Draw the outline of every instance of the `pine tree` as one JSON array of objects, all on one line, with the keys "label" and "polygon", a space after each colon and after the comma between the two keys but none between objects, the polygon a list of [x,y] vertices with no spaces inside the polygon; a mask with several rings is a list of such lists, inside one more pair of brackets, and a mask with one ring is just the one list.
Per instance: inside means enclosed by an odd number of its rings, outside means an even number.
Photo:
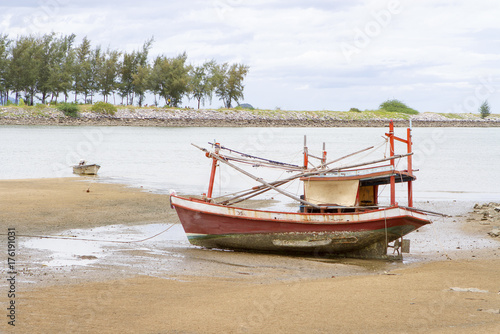
[{"label": "pine tree", "polygon": [[483,119],[489,116],[490,114],[490,108],[488,102],[486,101],[488,100],[484,101],[482,105],[480,106],[479,110],[480,114]]}]

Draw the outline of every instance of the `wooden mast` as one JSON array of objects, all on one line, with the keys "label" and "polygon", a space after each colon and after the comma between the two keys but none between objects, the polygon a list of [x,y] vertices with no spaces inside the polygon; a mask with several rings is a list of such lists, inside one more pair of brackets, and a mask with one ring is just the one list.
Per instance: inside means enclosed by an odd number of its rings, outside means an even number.
[{"label": "wooden mast", "polygon": [[[395,148],[394,145],[395,144],[394,139],[394,125],[392,119],[390,122],[389,129],[389,133],[387,134],[389,138],[390,148],[390,158],[394,157]],[[395,175],[390,176],[390,205],[392,206],[396,206],[397,204],[395,198]],[[395,161],[393,158],[390,162],[390,163],[393,168],[394,171],[395,169]]]},{"label": "wooden mast", "polygon": [[[408,205],[409,207],[413,207],[413,193],[412,184],[412,180],[411,177],[407,184],[408,188]],[[407,152],[410,153],[412,152],[411,125],[411,119],[410,121],[410,125],[407,129]],[[410,176],[413,176],[412,161],[412,155],[409,155],[407,159],[407,166],[408,172]]]},{"label": "wooden mast", "polygon": [[[411,119],[410,122],[410,126],[407,130],[407,140],[398,137],[394,135],[394,127],[393,122],[391,119],[389,129],[389,133],[385,134],[389,137],[390,147],[390,158],[394,157],[395,148],[394,145],[396,140],[406,144],[407,146],[407,171],[410,176],[413,176],[412,161],[412,151],[411,128]],[[397,206],[395,199],[395,176],[391,176],[390,180],[391,192],[391,206]],[[408,183],[408,206],[413,208],[413,195],[412,182],[411,177]],[[391,160],[391,165],[394,169],[395,165],[395,160]]]},{"label": "wooden mast", "polygon": [[[213,188],[215,177],[216,170],[218,161],[214,156],[213,158],[211,172],[209,183],[209,185],[207,194],[207,198],[209,201],[212,197]],[[215,153],[219,154],[218,153],[220,148],[220,144],[219,143],[215,143]],[[208,153],[207,152],[207,157],[209,157]]]}]

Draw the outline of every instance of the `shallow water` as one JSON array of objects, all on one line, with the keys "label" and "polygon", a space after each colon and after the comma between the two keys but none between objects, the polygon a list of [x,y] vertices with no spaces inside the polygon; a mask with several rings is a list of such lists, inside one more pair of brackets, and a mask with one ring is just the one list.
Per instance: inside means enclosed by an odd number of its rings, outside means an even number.
[{"label": "shallow water", "polygon": [[[162,251],[157,247],[160,243],[162,249],[171,248],[185,248],[190,246],[181,224],[150,224],[133,226],[117,225],[104,226],[90,229],[75,229],[64,231],[60,235],[43,238],[31,238],[21,243],[22,248],[40,251],[45,258],[40,261],[43,266],[56,267],[67,267],[77,265],[88,265],[104,260],[108,261],[109,257],[125,250],[140,250],[150,254],[158,254]],[[154,241],[143,240],[159,233],[158,237],[154,237]]]}]

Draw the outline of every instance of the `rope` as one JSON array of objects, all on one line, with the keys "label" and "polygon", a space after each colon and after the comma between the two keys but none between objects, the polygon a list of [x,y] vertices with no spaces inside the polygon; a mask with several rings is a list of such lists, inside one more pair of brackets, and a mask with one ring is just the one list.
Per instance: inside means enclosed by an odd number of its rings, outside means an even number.
[{"label": "rope", "polygon": [[87,190],[87,192],[90,192],[90,188],[97,180],[97,175],[94,175],[94,176],[90,178]]},{"label": "rope", "polygon": [[[402,161],[399,159],[398,159],[396,163],[395,170],[398,170],[399,163]],[[401,173],[399,174],[400,180],[400,182],[403,183],[403,174]]]},{"label": "rope", "polygon": [[[370,155],[374,153],[378,150],[383,146],[386,145],[387,141],[382,141],[381,143],[377,145],[372,149],[365,154],[366,155],[360,156],[354,161],[361,161]],[[386,158],[386,156],[383,157]]]},{"label": "rope", "polygon": [[[87,241],[98,242],[121,243],[134,243],[143,242],[154,238],[166,232],[172,227],[176,224],[172,223],[168,228],[150,237],[144,239],[138,240],[127,241],[113,240],[109,240],[91,239],[71,237],[57,236],[50,236],[34,235],[30,235],[16,234],[16,237],[39,238],[44,239],[53,239],[70,240]],[[5,236],[8,234],[0,234],[1,235]]]},{"label": "rope", "polygon": [[275,164],[283,166],[287,166],[297,168],[301,168],[300,166],[282,162],[277,161],[264,158],[262,158],[248,154],[231,149],[225,147],[221,145],[218,145],[214,143],[207,143],[210,145],[218,147],[221,149],[226,150],[232,153],[234,152],[235,153],[240,155],[244,158],[246,157],[259,160],[273,164]]},{"label": "rope", "polygon": [[[437,252],[444,255],[448,260],[452,260],[451,259],[448,254],[445,250],[442,242],[440,237],[436,230],[435,226],[434,225],[436,224],[431,224],[433,225],[431,229],[433,236],[437,246],[439,249]],[[445,217],[443,214],[442,218],[442,222],[444,225],[445,221]]]},{"label": "rope", "polygon": [[293,167],[295,166],[289,167],[269,162],[257,161],[249,159],[235,157],[229,156],[224,156],[220,155],[220,157],[224,158],[224,160],[229,161],[233,161],[241,163],[250,165],[253,167],[263,167],[272,168],[283,169],[287,171],[301,171],[304,169],[301,167]]},{"label": "rope", "polygon": [[385,233],[386,245],[388,245],[388,238],[387,225],[386,210],[384,210],[384,219],[385,229]]},{"label": "rope", "polygon": [[[381,142],[372,148],[363,155],[359,156],[352,160],[354,162],[358,162],[362,161],[367,157],[373,154],[374,153],[387,143],[387,141],[383,141]],[[345,162],[339,165],[340,167],[344,166],[350,162]],[[384,160],[386,157],[384,153],[384,155]]]}]

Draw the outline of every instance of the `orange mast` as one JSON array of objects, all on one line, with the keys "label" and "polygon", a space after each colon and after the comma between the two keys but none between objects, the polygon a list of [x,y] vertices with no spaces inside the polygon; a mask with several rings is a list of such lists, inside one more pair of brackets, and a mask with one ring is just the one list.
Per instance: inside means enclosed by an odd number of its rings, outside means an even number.
[{"label": "orange mast", "polygon": [[[394,125],[391,119],[389,127],[389,133],[385,134],[389,137],[390,149],[390,157],[394,157],[395,147],[395,140],[399,141],[403,143],[407,144],[407,154],[408,152],[407,161],[407,171],[410,176],[413,176],[412,163],[412,155],[409,153],[412,153],[411,127],[411,120],[410,122],[410,126],[407,130],[407,139],[403,139],[394,135]],[[390,179],[391,194],[390,196],[391,206],[397,206],[395,199],[395,176],[393,175]],[[408,182],[408,206],[411,207],[413,206],[412,180],[410,179]],[[395,170],[395,160],[393,159],[390,163]]]},{"label": "orange mast", "polygon": [[[412,186],[412,182],[411,178],[408,182],[408,205],[409,207],[413,207],[413,195]],[[409,128],[407,128],[407,153],[411,153],[412,151],[411,127],[411,126],[411,119]],[[408,158],[407,166],[408,172],[410,176],[413,176],[412,161],[412,155],[408,155],[407,160]]]},{"label": "orange mast", "polygon": [[[386,134],[389,138],[390,148],[390,157],[394,156],[395,145],[394,138],[395,140],[394,131],[394,125],[392,120],[391,119],[389,126],[389,132],[390,133]],[[395,200],[395,175],[390,176],[390,205],[392,206],[396,206],[397,204]],[[390,163],[393,168],[394,171],[395,169],[395,160],[391,159]]]},{"label": "orange mast", "polygon": [[[207,198],[209,201],[212,197],[213,188],[215,177],[216,170],[218,161],[217,160],[214,156],[213,159],[211,173],[209,182],[209,186],[207,194]],[[215,153],[217,153],[218,155],[220,148],[220,144],[219,143],[215,143]],[[209,153],[207,153],[207,157],[209,157]]]}]

